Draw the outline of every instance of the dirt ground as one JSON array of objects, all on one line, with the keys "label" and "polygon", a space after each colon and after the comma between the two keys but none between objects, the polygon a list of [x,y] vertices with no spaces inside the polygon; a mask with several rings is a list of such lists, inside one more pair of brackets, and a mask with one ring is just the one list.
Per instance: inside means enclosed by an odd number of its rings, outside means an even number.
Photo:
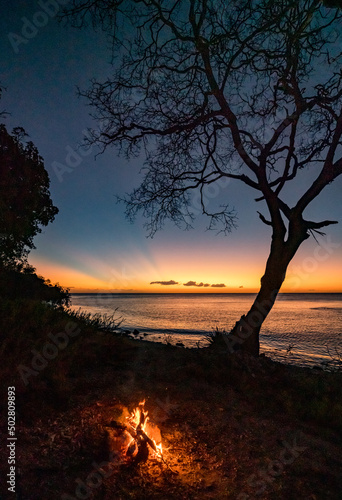
[{"label": "dirt ground", "polygon": [[[78,353],[74,354],[72,366],[59,360],[58,370],[64,373],[52,385],[35,378],[35,386],[17,396],[17,463],[16,496],[3,488],[1,498],[21,500],[90,499],[114,500],[123,499],[276,499],[311,500],[340,499],[342,488],[341,404],[339,389],[342,375],[284,366],[263,357],[256,359],[238,355],[231,356],[213,349],[190,349],[98,334],[98,338],[89,338]],[[164,452],[162,458],[153,457],[151,453],[147,461],[135,463],[131,461],[121,462],[111,455],[111,445],[108,439],[108,428],[126,408],[130,413],[143,399],[151,421],[160,428]],[[2,459],[1,474],[5,478],[8,466]]]}]

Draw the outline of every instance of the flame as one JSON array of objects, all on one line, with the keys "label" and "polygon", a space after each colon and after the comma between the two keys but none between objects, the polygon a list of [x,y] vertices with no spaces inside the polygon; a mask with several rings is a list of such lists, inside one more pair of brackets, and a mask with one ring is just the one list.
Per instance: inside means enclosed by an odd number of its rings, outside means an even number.
[{"label": "flame", "polygon": [[[160,432],[159,428],[149,421],[148,412],[144,410],[145,399],[139,403],[139,405],[132,412],[130,416],[127,419],[131,427],[138,433],[139,429],[143,431],[151,441],[153,445],[150,444],[150,447],[154,455],[159,458],[162,458],[163,451],[162,446]],[[131,444],[134,440],[133,436]]]},{"label": "flame", "polygon": [[146,424],[148,420],[148,412],[144,410],[145,399],[144,401],[140,402],[138,407],[133,410],[130,417],[127,417],[130,423],[136,428],[139,424],[141,419],[141,415],[143,415],[143,422],[142,429],[145,431]]}]

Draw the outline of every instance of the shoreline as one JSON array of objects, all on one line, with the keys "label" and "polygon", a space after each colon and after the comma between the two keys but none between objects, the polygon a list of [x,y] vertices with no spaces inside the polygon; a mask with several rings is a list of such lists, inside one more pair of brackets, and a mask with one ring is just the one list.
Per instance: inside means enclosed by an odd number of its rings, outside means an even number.
[{"label": "shoreline", "polygon": [[[97,295],[77,295],[72,297],[72,308],[99,314],[107,314],[116,310],[115,314],[123,318],[120,332],[130,331],[132,338],[139,337],[143,340],[184,344],[188,348],[197,348],[205,345],[207,335],[212,335],[216,328],[223,331],[229,331],[239,317],[250,307],[251,296],[233,294],[227,295],[217,294],[211,298],[211,294],[131,294],[123,296],[119,294]],[[261,330],[260,339],[261,350],[274,359],[279,359],[282,363],[327,369],[338,363],[337,352],[342,352],[341,338],[338,327],[342,309],[342,296],[334,294],[322,295],[283,294]],[[135,330],[139,332],[136,336],[132,334]]]},{"label": "shoreline", "polygon": [[[275,361],[285,365],[302,367],[304,368],[321,370],[329,372],[336,370],[335,365],[337,365],[337,359],[334,361],[327,353],[326,355],[309,353],[296,353],[295,347],[289,351],[285,346],[283,349],[270,345],[269,346],[263,345],[262,338],[260,340],[260,354],[266,356]],[[131,328],[130,333],[125,333],[129,330],[125,328],[120,334],[134,340],[138,340],[146,342],[152,342],[158,344],[167,344],[185,348],[186,349],[205,349],[208,343],[207,334],[194,332],[187,334],[195,337],[190,340],[186,337],[187,333],[183,333],[175,332],[171,330],[158,331],[151,333],[149,329],[133,329]],[[134,331],[139,332],[138,334],[133,334]]]},{"label": "shoreline", "polygon": [[[77,481],[85,482],[94,469],[94,464],[108,463],[109,451],[106,430],[122,407],[131,410],[144,399],[152,422],[160,428],[165,454],[165,462],[150,459],[138,465],[114,464],[110,475],[104,477],[99,488],[91,488],[88,498],[92,500],[133,499],[223,499],[256,498],[255,480],[262,481],[265,488],[261,498],[265,500],[296,498],[339,499],[341,488],[342,453],[340,437],[342,433],[342,373],[330,373],[276,363],[264,356],[254,358],[238,353],[230,356],[216,348],[188,349],[157,343],[130,339],[97,329],[83,318],[30,303],[15,307],[16,314],[7,319],[3,351],[4,361],[0,369],[3,382],[16,387],[17,421],[17,455],[20,474],[16,482],[26,500],[60,500],[64,494],[76,498]],[[27,386],[23,384],[16,369],[18,362],[30,367],[32,362],[32,343],[41,355],[48,340],[65,330],[70,321],[74,324],[68,344],[36,376],[32,375]],[[295,459],[282,462],[274,475],[271,467],[288,448],[295,449]],[[0,466],[1,475],[6,473],[3,462]]]}]

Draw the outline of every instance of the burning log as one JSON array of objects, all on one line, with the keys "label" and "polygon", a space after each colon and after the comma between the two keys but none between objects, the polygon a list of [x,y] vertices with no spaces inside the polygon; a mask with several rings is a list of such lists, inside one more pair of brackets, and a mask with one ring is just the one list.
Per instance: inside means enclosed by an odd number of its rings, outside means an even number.
[{"label": "burning log", "polygon": [[134,461],[134,463],[145,461],[148,459],[150,452],[155,456],[162,459],[162,448],[161,443],[157,444],[156,440],[161,442],[161,435],[158,427],[148,422],[148,412],[144,410],[144,406],[145,400],[139,404],[139,405],[126,420],[124,423],[113,421],[110,424],[111,429],[107,431],[109,439],[109,444],[112,452],[125,461]]},{"label": "burning log", "polygon": [[154,441],[150,438],[148,436],[141,428],[138,432],[138,435],[141,440],[146,442],[158,456],[159,452],[159,451]]},{"label": "burning log", "polygon": [[128,420],[130,424],[128,428],[128,432],[130,432],[134,440],[136,440],[138,448],[138,452],[135,458],[136,461],[147,461],[149,454],[149,446],[157,456],[161,456],[161,448],[158,447],[153,438],[149,437],[145,430],[148,419],[147,415],[148,413],[144,411],[145,400],[139,404],[137,409],[133,412],[131,416]]}]

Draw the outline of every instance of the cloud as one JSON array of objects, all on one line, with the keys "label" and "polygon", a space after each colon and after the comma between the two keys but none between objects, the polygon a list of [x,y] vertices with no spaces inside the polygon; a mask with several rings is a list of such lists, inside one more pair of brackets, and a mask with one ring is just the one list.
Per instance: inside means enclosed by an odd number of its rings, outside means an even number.
[{"label": "cloud", "polygon": [[176,285],[179,283],[173,280],[168,280],[170,281],[156,281],[150,282],[150,285],[156,284],[165,285]]},{"label": "cloud", "polygon": [[202,282],[198,283],[195,281],[188,281],[188,282],[183,284],[184,286],[201,287],[224,287],[227,285],[223,284],[214,284],[210,285],[209,283],[204,283]]},{"label": "cloud", "polygon": [[244,286],[239,286],[240,289],[244,288]]},{"label": "cloud", "polygon": [[196,282],[194,281],[187,281],[189,282],[182,284],[185,286],[198,286]]},{"label": "cloud", "polygon": [[220,284],[212,284],[211,287],[220,288],[226,287],[226,285],[222,283]]},{"label": "cloud", "polygon": [[205,283],[205,284],[202,282],[198,283],[195,281],[188,281],[188,282],[183,284],[184,286],[188,286],[203,287],[209,287],[210,285],[211,284]]}]

